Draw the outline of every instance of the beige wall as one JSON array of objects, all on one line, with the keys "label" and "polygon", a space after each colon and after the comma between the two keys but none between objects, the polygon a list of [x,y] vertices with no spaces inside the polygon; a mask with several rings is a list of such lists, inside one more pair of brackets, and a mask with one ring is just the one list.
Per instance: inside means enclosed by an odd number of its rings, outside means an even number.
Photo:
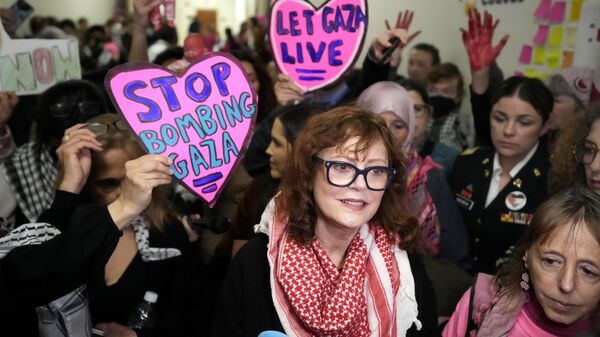
[{"label": "beige wall", "polygon": [[[178,0],[176,10],[176,26],[179,32],[180,42],[186,36],[188,27],[192,18],[198,9],[213,9],[218,11],[218,25],[219,33],[224,37],[224,31],[226,27],[230,26],[236,31],[243,20],[252,14],[256,7],[256,0]],[[45,15],[52,15],[56,17],[60,20],[67,18],[73,19],[75,21],[82,16],[87,17],[91,24],[104,24],[106,20],[112,16],[113,6],[113,1],[107,0],[26,0],[33,6],[35,10],[34,14]],[[29,33],[28,22],[25,22],[21,28],[16,33],[22,36]],[[9,7],[13,0],[3,0],[0,6]],[[134,0],[129,0],[130,6]]]},{"label": "beige wall", "polygon": [[[457,64],[465,76],[468,76],[469,66],[466,52],[463,45],[459,28],[467,26],[467,20],[464,13],[464,1],[456,0],[405,0],[401,1],[388,1],[385,6],[378,6],[374,1],[370,1],[370,24],[367,41],[371,42],[384,28],[384,20],[388,19],[391,24],[395,23],[397,13],[401,10],[412,9],[415,13],[411,29],[423,31],[413,42],[413,45],[420,42],[431,43],[439,48],[442,60]],[[502,21],[496,32],[495,43],[505,34],[510,34],[510,38],[503,52],[497,61],[506,75],[512,75],[518,67],[518,57],[522,44],[527,43],[532,40],[537,26],[533,23],[533,13],[539,0],[524,0],[520,3],[501,5],[477,6],[490,11]],[[408,51],[404,51],[404,58],[399,73],[406,74]]]},{"label": "beige wall", "polygon": [[[468,0],[404,0],[400,1],[380,0],[369,0],[369,13],[370,25],[366,39],[367,46],[384,28],[384,19],[395,22],[397,11],[409,9],[415,11],[412,29],[422,29],[422,34],[412,43],[425,42],[432,43],[440,49],[443,60],[456,63],[465,74],[468,70],[468,62],[459,31],[459,27],[465,27],[467,23],[464,13],[464,4]],[[534,20],[533,13],[540,0],[512,0],[513,4],[492,5],[482,6],[482,2],[492,2],[489,0],[476,0],[480,3],[479,8],[487,9],[502,20],[496,35],[496,42],[505,32],[511,36],[505,49],[497,61],[507,76],[519,69],[518,58],[522,44],[531,43],[539,23]],[[229,26],[236,32],[241,22],[258,8],[264,12],[264,0],[178,0],[176,25],[179,31],[180,41],[185,37],[191,18],[198,9],[214,9],[218,11],[219,33],[224,37],[224,29]],[[28,0],[35,8],[37,14],[53,15],[60,19],[69,17],[75,19],[81,16],[87,16],[91,24],[104,23],[111,15],[113,0]],[[406,74],[406,62],[402,63],[399,73]],[[27,22],[18,33],[26,32],[28,28]],[[325,0],[312,0],[316,5],[321,4]],[[404,52],[405,60],[408,53]],[[366,51],[365,47],[362,58]]]},{"label": "beige wall", "polygon": [[[34,15],[55,16],[59,21],[65,19],[71,19],[76,22],[79,17],[87,17],[90,25],[97,24],[104,24],[108,18],[112,17],[113,5],[113,1],[107,0],[96,1],[88,0],[27,0],[34,8]],[[27,20],[17,31],[17,35],[25,35],[29,33],[29,24]],[[15,1],[11,0],[2,0],[2,6],[8,7]]]}]

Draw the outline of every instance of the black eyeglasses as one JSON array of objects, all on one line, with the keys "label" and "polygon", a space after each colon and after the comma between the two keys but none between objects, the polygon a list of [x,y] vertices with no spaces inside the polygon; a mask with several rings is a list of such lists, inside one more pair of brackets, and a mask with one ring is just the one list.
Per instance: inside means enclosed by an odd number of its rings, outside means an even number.
[{"label": "black eyeglasses", "polygon": [[102,123],[98,122],[92,123],[87,124],[86,127],[92,131],[96,136],[101,136],[107,134],[109,129],[111,126],[118,130],[123,131],[128,131],[128,127],[124,120],[118,120],[117,121],[110,123]]},{"label": "black eyeglasses", "polygon": [[92,117],[98,115],[103,112],[103,106],[101,102],[95,101],[83,101],[70,104],[68,103],[56,103],[50,106],[49,110],[52,116],[58,118],[66,118],[71,116],[75,113],[77,113],[82,117],[86,118]]},{"label": "black eyeglasses", "polygon": [[346,162],[325,160],[316,156],[313,156],[314,160],[318,163],[326,167],[326,175],[329,183],[334,186],[341,187],[345,187],[351,185],[359,175],[363,175],[368,189],[375,191],[381,191],[387,189],[391,183],[396,173],[396,169],[385,166],[376,166],[368,167],[364,169],[360,169],[353,165]]},{"label": "black eyeglasses", "polygon": [[598,151],[597,145],[592,143],[585,143],[579,146],[572,145],[572,152],[575,158],[575,162],[585,165],[590,165],[594,160]]},{"label": "black eyeglasses", "polygon": [[431,105],[423,104],[415,104],[413,105],[415,114],[417,116],[433,111],[433,107]]}]

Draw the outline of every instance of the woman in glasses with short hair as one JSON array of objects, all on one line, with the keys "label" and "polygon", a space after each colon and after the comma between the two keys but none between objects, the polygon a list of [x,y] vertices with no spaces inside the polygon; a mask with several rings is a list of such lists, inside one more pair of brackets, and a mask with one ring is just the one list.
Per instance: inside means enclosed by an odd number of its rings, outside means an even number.
[{"label": "woman in glasses with short hair", "polygon": [[361,108],[343,106],[312,117],[297,137],[280,186],[281,191],[267,207],[256,230],[259,234],[242,248],[232,261],[224,283],[213,329],[213,336],[256,336],[267,329],[283,332],[288,336],[438,336],[434,296],[431,284],[416,253],[420,240],[417,221],[410,216],[405,206],[407,201],[404,156],[395,144],[383,119]]},{"label": "woman in glasses with short hair", "polygon": [[597,154],[600,143],[600,105],[596,105],[591,107],[580,116],[568,127],[562,131],[554,146],[553,154],[551,155],[552,167],[549,173],[549,189],[551,194],[556,192],[566,187],[578,183],[585,184],[596,193],[600,193],[600,158]]},{"label": "woman in glasses with short hair", "polygon": [[43,211],[49,208],[53,198],[58,169],[55,152],[66,129],[74,125],[106,111],[106,106],[100,90],[91,82],[83,80],[71,80],[55,84],[40,96],[37,111],[34,140],[19,147],[0,167],[0,233],[2,229],[9,230],[23,223],[35,222]]}]

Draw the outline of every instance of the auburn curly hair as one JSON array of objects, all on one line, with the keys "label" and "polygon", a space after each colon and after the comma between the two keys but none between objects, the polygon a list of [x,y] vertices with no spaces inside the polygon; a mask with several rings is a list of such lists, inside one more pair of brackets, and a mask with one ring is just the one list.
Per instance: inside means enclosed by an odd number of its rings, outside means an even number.
[{"label": "auburn curly hair", "polygon": [[350,138],[357,137],[361,140],[356,145],[356,156],[366,153],[377,142],[383,143],[389,159],[389,166],[395,168],[397,172],[389,188],[385,191],[379,208],[371,221],[383,227],[389,235],[399,234],[401,238],[401,248],[410,252],[416,252],[420,250],[419,226],[417,220],[409,215],[406,199],[407,195],[405,176],[406,167],[404,154],[394,144],[393,138],[382,117],[356,106],[342,106],[317,115],[310,119],[295,140],[286,170],[280,186],[281,192],[276,199],[276,215],[280,221],[287,222],[287,230],[291,237],[299,243],[305,245],[310,243],[314,237],[314,228],[317,218],[317,208],[312,190],[313,179],[318,169],[324,168],[314,163],[313,157],[323,150],[334,147],[339,151]]},{"label": "auburn curly hair", "polygon": [[593,124],[600,119],[600,105],[596,105],[578,116],[568,127],[561,131],[554,144],[550,159],[552,164],[549,173],[549,193],[553,194],[562,189],[577,183],[584,184],[586,183],[583,164],[575,162],[574,149],[583,147],[585,140],[589,134]]}]

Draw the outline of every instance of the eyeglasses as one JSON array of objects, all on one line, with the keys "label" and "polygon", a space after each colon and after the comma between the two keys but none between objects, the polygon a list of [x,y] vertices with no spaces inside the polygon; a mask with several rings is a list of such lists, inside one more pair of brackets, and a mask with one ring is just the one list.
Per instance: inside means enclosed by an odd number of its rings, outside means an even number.
[{"label": "eyeglasses", "polygon": [[346,162],[325,160],[314,155],[314,160],[318,163],[326,167],[326,173],[328,181],[331,185],[339,187],[345,187],[351,185],[359,175],[363,175],[368,189],[375,191],[381,191],[387,189],[391,183],[396,173],[396,169],[385,166],[376,166],[368,167],[364,169],[360,169],[353,165]]},{"label": "eyeglasses", "polygon": [[111,126],[118,130],[123,131],[127,131],[129,130],[127,124],[122,120],[117,120],[117,121],[110,123],[102,123],[98,122],[92,123],[87,124],[86,127],[92,131],[96,136],[101,136],[107,134],[109,129]]},{"label": "eyeglasses", "polygon": [[416,116],[418,116],[422,115],[426,113],[431,113],[429,112],[433,111],[433,107],[431,105],[423,104],[416,104],[412,107],[414,107],[414,111]]},{"label": "eyeglasses", "polygon": [[592,143],[586,143],[579,146],[572,145],[572,152],[574,156],[577,163],[585,165],[590,165],[594,160],[598,151],[597,145]]},{"label": "eyeglasses", "polygon": [[83,101],[70,104],[66,103],[56,103],[50,106],[49,110],[52,116],[58,118],[66,118],[71,116],[75,113],[79,113],[81,117],[87,118],[95,116],[103,112],[102,109],[103,106],[102,103],[95,101]]}]

